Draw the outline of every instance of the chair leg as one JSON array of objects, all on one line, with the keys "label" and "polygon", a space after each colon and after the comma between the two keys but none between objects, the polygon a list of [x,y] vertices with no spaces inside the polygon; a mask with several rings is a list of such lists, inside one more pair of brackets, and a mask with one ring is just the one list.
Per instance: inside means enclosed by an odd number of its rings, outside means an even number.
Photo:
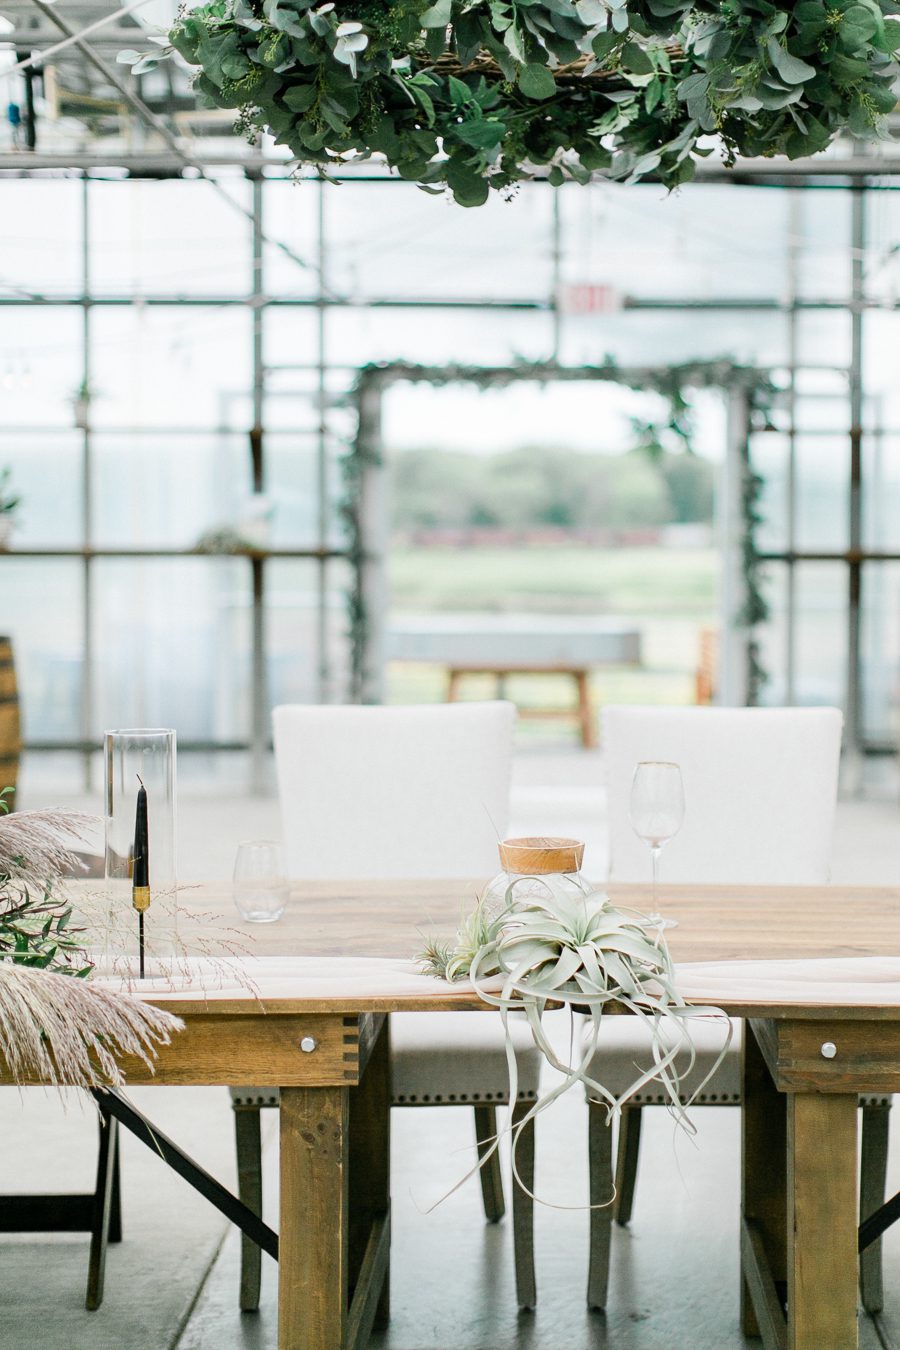
[{"label": "chair leg", "polygon": [[112,1192],[108,1239],[109,1243],[118,1243],[122,1241],[121,1180],[120,1137],[117,1129],[113,1145],[113,1173]]},{"label": "chair leg", "polygon": [[96,1184],[94,1196],[87,1286],[85,1304],[86,1310],[96,1311],[102,1304],[104,1290],[105,1264],[112,1209],[118,1135],[118,1121],[105,1114],[101,1114]]},{"label": "chair leg", "polygon": [[[517,1299],[520,1310],[531,1310],[537,1305],[534,1257],[534,1219],[532,1199],[512,1177],[512,1194],[514,1258]],[[521,1128],[516,1149],[516,1167],[523,1184],[533,1193],[535,1166],[535,1128],[533,1120]],[[516,1102],[512,1112],[513,1129],[530,1109],[530,1102]]]},{"label": "chair leg", "polygon": [[[258,1215],[262,1216],[262,1168],[260,1107],[234,1106],[234,1113],[238,1179],[238,1193],[240,1200]],[[261,1248],[242,1232],[241,1242],[240,1308],[242,1312],[256,1311],[259,1305],[261,1277]]]},{"label": "chair leg", "polygon": [[591,1206],[600,1205],[605,1207],[590,1209],[589,1264],[587,1302],[591,1309],[605,1309],[608,1289],[612,1216],[610,1201],[612,1193],[612,1131],[606,1120],[606,1107],[589,1101],[588,1109],[589,1186]]},{"label": "chair leg", "polygon": [[631,1220],[639,1156],[642,1115],[642,1108],[638,1106],[624,1106],[620,1118],[615,1177],[616,1197],[613,1208],[613,1216],[618,1225],[625,1226]]},{"label": "chair leg", "polygon": [[[496,1223],[503,1217],[505,1210],[503,1192],[501,1162],[499,1150],[495,1150],[488,1161],[480,1170],[480,1176],[485,1217],[491,1223]],[[496,1108],[492,1105],[480,1105],[474,1107],[476,1140],[479,1159],[483,1158],[497,1132]]]},{"label": "chair leg", "polygon": [[[888,1150],[889,1119],[890,1105],[867,1105],[862,1108],[860,1200],[860,1221],[865,1220],[884,1203]],[[861,1253],[859,1276],[861,1299],[865,1311],[872,1314],[883,1310],[882,1242],[880,1238]]]}]

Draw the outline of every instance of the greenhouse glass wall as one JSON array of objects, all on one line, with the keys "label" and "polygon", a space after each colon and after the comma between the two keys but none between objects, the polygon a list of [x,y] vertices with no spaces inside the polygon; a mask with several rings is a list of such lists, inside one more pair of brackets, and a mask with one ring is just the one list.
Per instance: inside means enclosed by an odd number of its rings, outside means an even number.
[{"label": "greenhouse glass wall", "polygon": [[[759,628],[763,702],[844,705],[850,748],[873,753],[896,749],[900,695],[900,394],[897,383],[900,199],[889,177],[700,183],[670,198],[658,187],[524,185],[514,199],[466,213],[397,180],[292,181],[283,170],[220,166],[211,182],[168,174],[139,178],[100,168],[14,172],[6,155],[1,185],[0,460],[22,500],[19,527],[1,562],[4,629],[15,632],[27,748],[58,754],[77,784],[107,724],[174,725],[199,766],[260,778],[271,706],[284,701],[342,701],[349,685],[347,598],[353,579],[340,463],[354,432],[353,384],[360,366],[377,361],[502,366],[520,361],[655,367],[726,358],[770,372],[781,392],[751,440],[752,465],[763,477],[759,546],[769,617]],[[638,472],[612,528],[598,505],[595,533],[562,514],[544,522],[558,583],[530,580],[525,559],[535,540],[482,504],[486,524],[525,547],[499,567],[495,540],[412,504],[409,472],[393,482],[400,519],[389,572],[398,610],[465,607],[491,566],[499,568],[476,604],[495,613],[501,590],[521,609],[551,609],[559,590],[574,613],[621,613],[642,625],[643,666],[603,677],[602,695],[646,701],[691,701],[698,632],[716,621],[716,536],[653,505],[658,488]],[[556,387],[553,382],[481,392],[398,383],[384,399],[384,441],[389,460],[429,450],[497,458],[539,446],[625,457],[639,429],[666,418],[658,395],[606,385]],[[692,452],[714,468],[724,455],[722,397],[707,390],[696,395]],[[427,678],[402,664],[388,672],[388,698],[433,697]],[[671,606],[659,598],[659,571],[681,579]],[[641,555],[646,574],[623,567]]]}]

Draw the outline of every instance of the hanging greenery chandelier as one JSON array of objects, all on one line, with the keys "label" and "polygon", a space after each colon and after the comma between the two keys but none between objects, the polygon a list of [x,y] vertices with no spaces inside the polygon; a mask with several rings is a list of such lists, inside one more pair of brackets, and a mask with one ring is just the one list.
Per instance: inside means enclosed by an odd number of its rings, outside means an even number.
[{"label": "hanging greenery chandelier", "polygon": [[881,135],[883,118],[894,106],[895,54],[900,48],[900,5],[880,0],[814,0],[779,5],[753,0],[692,4],[677,0],[359,0],[313,5],[304,0],[214,0],[183,12],[169,34],[170,48],[145,55],[121,53],[139,72],[174,50],[198,70],[195,89],[206,104],[236,110],[243,131],[268,131],[302,163],[324,167],[380,153],[401,176],[439,192],[446,184],[461,205],[481,205],[492,188],[503,190],[547,170],[552,182],[585,181],[597,170],[616,180],[634,181],[652,172],[670,189],[692,177],[697,157],[719,150],[729,164],[739,156],[806,156],[823,150],[841,130],[866,139]]}]

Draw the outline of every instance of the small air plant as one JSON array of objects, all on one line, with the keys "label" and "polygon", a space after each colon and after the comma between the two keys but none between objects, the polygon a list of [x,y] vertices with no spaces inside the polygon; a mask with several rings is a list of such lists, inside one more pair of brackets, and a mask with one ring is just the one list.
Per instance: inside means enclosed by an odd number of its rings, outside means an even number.
[{"label": "small air plant", "polygon": [[[536,1044],[563,1081],[539,1098],[512,1130],[512,1160],[515,1177],[522,1186],[516,1167],[516,1146],[521,1129],[572,1087],[580,1083],[593,1099],[606,1104],[609,1120],[618,1115],[623,1104],[650,1080],[659,1080],[676,1122],[691,1134],[695,1130],[682,1102],[681,1082],[691,1072],[696,1059],[689,1024],[699,1018],[722,1020],[723,1044],[719,1058],[694,1095],[714,1073],[731,1040],[730,1021],[719,1008],[688,1006],[678,992],[671,958],[659,920],[634,910],[614,908],[605,892],[577,885],[562,877],[545,876],[512,880],[499,910],[488,912],[483,899],[463,924],[453,945],[432,940],[421,958],[425,972],[454,982],[467,977],[484,1001],[500,1009],[506,1034],[511,1102],[517,1095],[517,1067],[506,1018],[514,1010],[525,1011]],[[605,1009],[615,1005],[638,1017],[648,1029],[653,1065],[648,1070],[637,1070],[630,1088],[617,1099],[591,1072]],[[548,1004],[587,1014],[590,1030],[571,1063],[562,1062],[544,1031],[541,1018]],[[499,1145],[500,1135],[492,1143],[488,1155]]]}]

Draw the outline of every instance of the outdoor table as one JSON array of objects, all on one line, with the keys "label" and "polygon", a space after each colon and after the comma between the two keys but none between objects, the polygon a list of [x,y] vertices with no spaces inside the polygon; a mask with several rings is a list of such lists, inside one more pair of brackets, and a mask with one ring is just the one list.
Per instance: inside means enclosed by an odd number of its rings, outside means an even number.
[{"label": "outdoor table", "polygon": [[[226,886],[184,888],[181,903],[247,934],[255,955],[239,960],[250,982],[202,990],[195,987],[146,995],[185,1019],[186,1029],[161,1050],[154,1076],[138,1061],[123,1062],[128,1083],[280,1087],[279,1350],[349,1350],[364,1345],[374,1323],[387,1317],[389,1226],[389,1063],[386,1013],[487,1008],[466,983],[450,986],[417,973],[412,962],[425,934],[449,934],[476,897],[471,881],[306,883],[294,889],[284,920],[263,928],[236,920]],[[684,967],[682,987],[746,1020],[743,1125],[742,1322],[745,1332],[762,1332],[766,1346],[798,1350],[849,1350],[857,1345],[857,1095],[900,1090],[900,965],[893,980],[844,995],[792,980],[789,966],[779,993],[753,994],[752,968],[736,967],[731,997],[729,971]],[[827,887],[673,887],[660,890],[659,908],[679,924],[667,935],[676,964],[878,957],[900,950],[900,889]],[[647,889],[613,885],[610,894],[622,904],[649,905]],[[787,1319],[782,1314],[781,1283],[787,1290]]]}]

